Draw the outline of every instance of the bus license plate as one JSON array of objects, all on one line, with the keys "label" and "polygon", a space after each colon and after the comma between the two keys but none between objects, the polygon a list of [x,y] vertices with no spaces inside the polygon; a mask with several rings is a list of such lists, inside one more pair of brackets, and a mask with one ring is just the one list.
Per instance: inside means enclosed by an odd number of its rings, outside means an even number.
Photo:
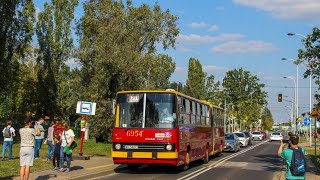
[{"label": "bus license plate", "polygon": [[136,145],[126,145],[125,144],[124,149],[138,149],[138,146]]}]

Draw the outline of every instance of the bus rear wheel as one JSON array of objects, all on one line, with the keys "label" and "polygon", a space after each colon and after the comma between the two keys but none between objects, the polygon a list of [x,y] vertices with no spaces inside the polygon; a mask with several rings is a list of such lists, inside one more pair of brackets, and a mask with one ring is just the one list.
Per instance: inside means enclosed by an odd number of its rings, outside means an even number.
[{"label": "bus rear wheel", "polygon": [[203,163],[206,164],[209,162],[209,151],[207,146],[205,149],[205,156],[203,160]]},{"label": "bus rear wheel", "polygon": [[127,164],[129,170],[134,171],[136,171],[139,167],[139,165],[131,164]]}]

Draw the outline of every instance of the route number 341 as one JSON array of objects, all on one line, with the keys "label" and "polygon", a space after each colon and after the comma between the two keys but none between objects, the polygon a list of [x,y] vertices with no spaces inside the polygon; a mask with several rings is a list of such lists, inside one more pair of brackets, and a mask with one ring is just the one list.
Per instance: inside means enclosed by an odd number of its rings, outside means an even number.
[{"label": "route number 341", "polygon": [[127,136],[130,136],[133,137],[131,136],[136,137],[142,137],[143,135],[143,131],[133,130],[128,130],[126,133]]}]

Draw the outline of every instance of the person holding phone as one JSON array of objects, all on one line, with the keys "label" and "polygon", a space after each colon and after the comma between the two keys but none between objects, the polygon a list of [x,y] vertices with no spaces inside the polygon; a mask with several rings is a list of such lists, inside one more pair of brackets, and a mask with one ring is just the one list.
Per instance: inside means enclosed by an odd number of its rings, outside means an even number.
[{"label": "person holding phone", "polygon": [[[305,149],[298,146],[299,140],[299,136],[297,135],[291,135],[289,138],[289,140],[282,140],[280,146],[278,150],[278,156],[285,160],[286,162],[286,172],[285,177],[286,175],[286,180],[299,179],[305,180],[305,175],[301,176],[296,176],[292,175],[290,168],[293,154],[294,149],[295,150],[301,150],[304,155],[305,155]],[[286,146],[290,146],[292,148],[288,148],[284,150],[282,149]],[[289,143],[284,143],[284,142],[288,142]]]}]

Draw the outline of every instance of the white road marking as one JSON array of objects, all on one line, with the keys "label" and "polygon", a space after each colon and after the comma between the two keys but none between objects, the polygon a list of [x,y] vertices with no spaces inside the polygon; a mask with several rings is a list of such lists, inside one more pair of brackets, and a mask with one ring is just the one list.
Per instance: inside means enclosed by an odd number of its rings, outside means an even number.
[{"label": "white road marking", "polygon": [[197,171],[197,173],[193,172],[178,179],[176,180],[189,180],[198,176],[204,173],[205,172],[210,170],[218,166],[228,160],[239,155],[251,150],[263,144],[268,141],[264,141],[241,151],[238,151],[240,152],[234,154],[221,159],[211,164],[201,171]]}]

